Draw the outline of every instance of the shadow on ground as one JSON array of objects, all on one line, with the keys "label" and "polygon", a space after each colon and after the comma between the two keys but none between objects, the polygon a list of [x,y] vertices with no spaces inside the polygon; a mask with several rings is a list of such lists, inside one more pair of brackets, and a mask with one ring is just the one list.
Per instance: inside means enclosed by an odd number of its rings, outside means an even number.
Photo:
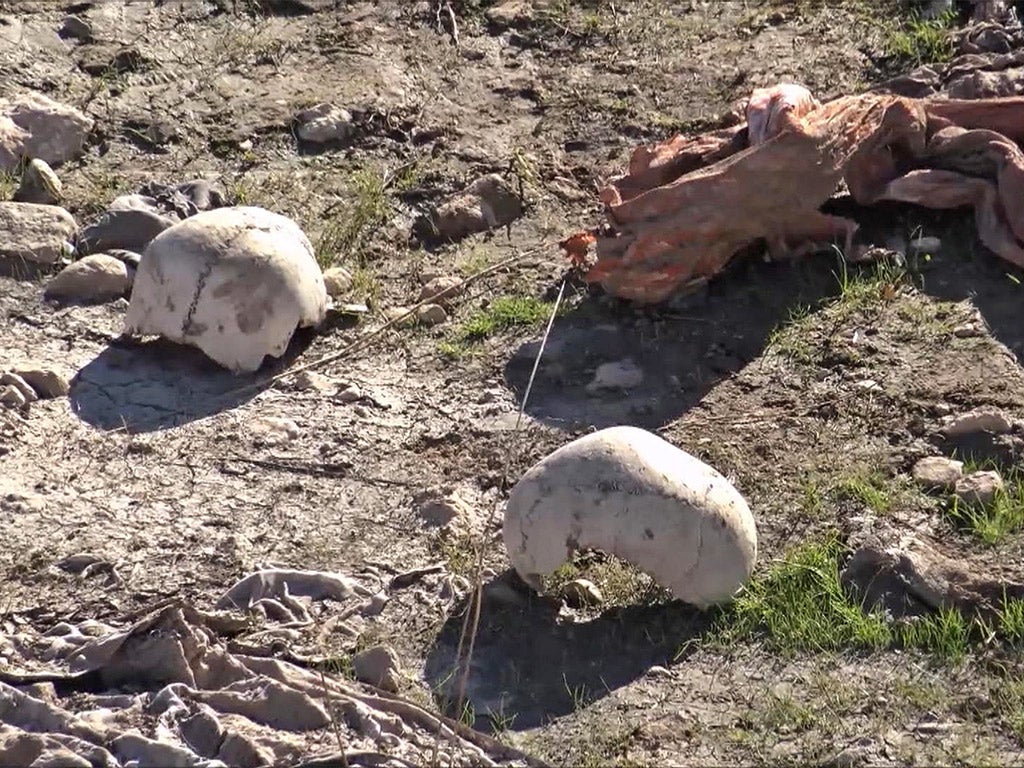
[{"label": "shadow on ground", "polygon": [[282,359],[267,361],[260,370],[252,374],[236,375],[219,366],[196,349],[159,340],[139,344],[131,343],[111,345],[80,370],[71,383],[69,396],[73,412],[86,423],[104,430],[123,429],[133,433],[150,432],[176,427],[234,408],[252,399],[267,387],[267,379],[289,366],[312,342],[314,335],[309,329],[299,329]]},{"label": "shadow on ground", "polygon": [[[827,254],[788,263],[767,264],[746,259],[700,292],[655,308],[639,309],[625,302],[589,299],[569,314],[556,319],[525,411],[535,419],[570,430],[584,424],[598,428],[626,424],[653,430],[672,422],[698,403],[717,383],[739,371],[763,352],[773,331],[787,320],[797,307],[812,305],[838,292],[837,257]],[[642,371],[642,382],[621,390],[592,391],[588,388],[600,365],[628,361]],[[537,338],[519,347],[505,367],[505,379],[520,401],[523,396],[540,342]]]},{"label": "shadow on ground", "polygon": [[[677,601],[658,605],[611,608],[595,619],[579,623],[557,618],[559,602],[551,598],[523,597],[524,607],[511,607],[507,601],[508,580],[502,576],[485,586],[478,632],[465,694],[477,719],[473,726],[485,731],[499,726],[517,730],[538,727],[551,719],[565,715],[638,679],[654,666],[684,663],[689,640],[697,639],[709,629],[710,617]],[[464,610],[454,610],[427,656],[424,675],[431,687],[454,702],[457,698],[458,676],[453,674],[462,626]]]},{"label": "shadow on ground", "polygon": [[[570,430],[585,426],[600,428],[624,423],[652,430],[673,422],[694,406],[720,381],[734,374],[764,353],[773,331],[786,322],[795,308],[813,306],[839,293],[839,263],[835,255],[821,254],[789,263],[766,264],[749,259],[712,281],[704,292],[644,311],[624,302],[589,299],[555,323],[525,411],[535,419]],[[940,253],[928,261],[913,260],[914,281],[923,292],[943,301],[972,300],[995,338],[1012,351],[1019,363],[1024,363],[1024,325],[1019,321],[1024,301],[1024,271],[996,257],[978,242],[971,211],[939,212],[909,206],[881,205],[868,209],[837,204],[834,210],[861,223],[860,242],[883,246],[896,235],[907,241],[922,235],[938,236],[943,244]],[[601,365],[625,361],[634,365],[643,373],[640,384],[619,390],[592,391],[588,388]],[[540,342],[536,339],[520,346],[506,365],[505,378],[521,403]]]}]

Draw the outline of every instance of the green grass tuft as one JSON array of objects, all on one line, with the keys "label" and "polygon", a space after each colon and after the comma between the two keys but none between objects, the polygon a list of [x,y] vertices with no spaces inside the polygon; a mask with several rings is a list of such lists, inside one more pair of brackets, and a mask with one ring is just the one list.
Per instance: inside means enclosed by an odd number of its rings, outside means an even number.
[{"label": "green grass tuft", "polygon": [[955,48],[949,32],[956,25],[957,17],[956,11],[949,11],[933,19],[925,19],[916,14],[911,14],[907,20],[892,28],[887,32],[884,43],[886,53],[893,61],[894,66],[904,68],[946,62],[953,58]]},{"label": "green grass tuft", "polygon": [[[549,319],[553,304],[528,296],[510,296],[498,297],[486,307],[473,313],[446,339],[439,344],[439,351],[444,355],[453,359],[461,358],[471,351],[472,346],[500,332],[516,328],[537,326]],[[563,304],[563,312],[567,306]]]},{"label": "green grass tuft", "polygon": [[[959,524],[987,545],[992,546],[1004,541],[1007,537],[1024,529],[1024,474],[1015,467],[1001,473],[1006,487],[996,494],[994,501],[988,506],[961,502],[956,496],[949,496],[948,513]],[[964,468],[966,473],[989,468],[989,465],[977,465],[967,461]]]}]

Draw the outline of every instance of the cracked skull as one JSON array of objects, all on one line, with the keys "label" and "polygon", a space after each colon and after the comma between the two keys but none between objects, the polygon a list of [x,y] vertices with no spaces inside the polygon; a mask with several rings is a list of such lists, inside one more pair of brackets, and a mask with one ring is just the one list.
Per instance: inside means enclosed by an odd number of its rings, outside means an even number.
[{"label": "cracked skull", "polygon": [[558,449],[529,470],[513,489],[505,511],[503,536],[510,560],[521,577],[538,590],[541,578],[568,561],[577,549],[596,548],[614,555],[640,568],[681,600],[701,608],[728,601],[751,576],[757,553],[756,527],[748,505],[738,491],[716,470],[652,433],[633,427],[619,426],[592,433]]},{"label": "cracked skull", "polygon": [[267,356],[281,357],[298,327],[319,325],[326,313],[327,297],[322,273],[316,261],[311,244],[297,224],[285,217],[257,207],[227,207],[200,213],[165,230],[150,243],[142,256],[125,321],[125,332],[130,335],[158,335],[175,342],[199,347],[209,358],[236,372],[255,372]]}]

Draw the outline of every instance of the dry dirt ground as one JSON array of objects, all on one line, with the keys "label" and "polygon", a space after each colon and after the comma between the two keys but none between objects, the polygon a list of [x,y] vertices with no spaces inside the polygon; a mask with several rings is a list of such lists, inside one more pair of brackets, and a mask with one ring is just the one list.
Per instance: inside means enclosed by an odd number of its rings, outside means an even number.
[{"label": "dry dirt ground", "polygon": [[[395,590],[381,616],[360,621],[358,638],[320,633],[319,651],[340,656],[379,641],[396,648],[405,670],[404,693],[442,704],[466,605],[448,575],[470,576],[475,542],[470,533],[432,528],[418,512],[425,489],[455,488],[473,509],[465,529],[492,534],[510,445],[510,479],[555,448],[595,427],[626,423],[652,429],[719,468],[749,499],[759,530],[758,578],[766,578],[800,548],[873,513],[934,533],[964,559],[1019,576],[1022,537],[1012,530],[990,545],[951,521],[939,502],[914,490],[906,476],[917,457],[951,450],[935,437],[942,416],[987,404],[1024,418],[1020,275],[974,244],[970,216],[895,208],[854,213],[877,242],[924,233],[943,238],[941,253],[906,270],[844,270],[830,253],[792,264],[743,264],[699,294],[649,312],[600,298],[571,282],[518,433],[513,431],[548,306],[567,268],[553,242],[598,220],[594,183],[621,169],[634,145],[705,127],[753,87],[795,77],[823,99],[862,89],[909,61],[889,59],[898,25],[883,2],[549,2],[510,27],[486,21],[484,3],[451,2],[454,19],[425,2],[345,3],[309,16],[256,10],[247,2],[133,2],[94,16],[99,42],[84,44],[55,36],[69,3],[0,0],[0,93],[33,88],[86,111],[98,123],[86,156],[58,169],[79,223],[147,180],[220,179],[234,200],[267,207],[299,220],[321,252],[357,275],[351,300],[370,302],[370,317],[303,336],[278,370],[340,351],[394,307],[414,302],[424,273],[466,274],[517,253],[529,255],[458,297],[448,324],[388,331],[357,351],[316,368],[322,388],[230,376],[186,349],[118,345],[124,304],[60,307],[42,301],[42,278],[0,278],[0,368],[28,361],[58,367],[73,381],[70,397],[37,404],[0,430],[0,618],[45,629],[58,621],[114,620],[173,596],[207,609],[231,583],[263,563],[341,571],[369,582],[430,565],[441,567]],[[761,630],[729,639],[726,612],[704,615],[662,598],[626,569],[596,557],[577,566],[605,589],[606,605],[583,614],[501,588],[505,554],[492,542],[486,562],[500,578],[484,602],[464,717],[554,764],[1020,764],[1024,730],[1023,668],[1012,648],[990,638],[964,642],[963,654],[906,648],[788,648]],[[423,209],[488,171],[506,173],[523,186],[528,212],[507,229],[428,249],[409,239],[410,223]],[[316,151],[298,145],[290,120],[298,110],[324,100],[353,110],[361,129],[351,145]],[[629,392],[591,396],[585,389],[598,365],[628,358],[641,367],[645,379]],[[53,566],[65,556],[91,552],[115,566],[119,579],[76,577]],[[134,45],[142,57],[127,71],[84,72],[82,62],[111,60],[118,43]],[[1005,466],[1016,461],[1018,443],[1010,438],[988,452]],[[293,419],[300,434],[283,437],[269,419]],[[157,147],[141,138],[155,124],[169,140]],[[333,396],[344,383],[359,388],[359,399]],[[494,322],[496,306],[513,307],[509,323]]]}]

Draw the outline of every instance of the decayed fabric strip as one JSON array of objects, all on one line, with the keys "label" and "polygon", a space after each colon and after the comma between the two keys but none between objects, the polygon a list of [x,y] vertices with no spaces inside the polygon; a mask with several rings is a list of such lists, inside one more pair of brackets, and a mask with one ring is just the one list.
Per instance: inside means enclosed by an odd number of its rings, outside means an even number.
[{"label": "decayed fabric strip", "polygon": [[942,209],[973,205],[981,241],[998,256],[1024,267],[1024,155],[1016,142],[1024,139],[1024,97],[972,100],[914,99],[884,94],[849,95],[820,105],[807,90],[791,83],[754,91],[746,107],[747,124],[691,138],[679,137],[634,151],[627,174],[611,181],[601,193],[610,227],[570,237],[563,245],[577,263],[592,238],[598,259],[585,276],[612,294],[641,303],[659,303],[690,284],[714,277],[739,253],[763,243],[773,258],[799,257],[837,241],[852,259],[856,222],[822,213],[820,209],[844,181],[856,203],[867,205],[889,200]]}]

